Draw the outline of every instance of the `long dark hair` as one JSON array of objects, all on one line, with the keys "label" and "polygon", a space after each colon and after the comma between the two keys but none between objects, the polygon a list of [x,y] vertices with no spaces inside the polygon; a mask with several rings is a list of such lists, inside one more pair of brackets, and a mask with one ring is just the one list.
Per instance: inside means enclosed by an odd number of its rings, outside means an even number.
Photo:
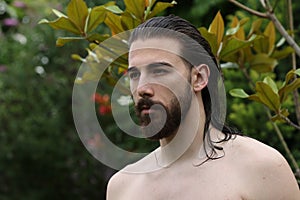
[{"label": "long dark hair", "polygon": [[[216,150],[223,150],[223,148],[217,144],[230,140],[236,135],[241,135],[240,131],[225,124],[225,122],[222,123],[222,115],[226,114],[222,112],[222,106],[219,100],[226,96],[220,97],[218,83],[222,77],[220,76],[221,70],[208,42],[201,34],[196,27],[186,20],[174,15],[167,16],[155,17],[139,25],[131,34],[129,41],[130,46],[135,40],[139,39],[143,40],[153,38],[172,38],[179,41],[182,47],[181,52],[182,58],[189,63],[190,66],[197,66],[204,63],[208,65],[211,71],[208,84],[201,92],[206,117],[205,119],[203,139],[205,146],[206,142],[210,146],[212,151],[208,153],[204,145],[205,153],[209,159],[215,159]],[[224,137],[218,141],[212,141],[209,128],[210,124],[219,130],[224,134]],[[188,38],[188,41],[185,39]]]}]

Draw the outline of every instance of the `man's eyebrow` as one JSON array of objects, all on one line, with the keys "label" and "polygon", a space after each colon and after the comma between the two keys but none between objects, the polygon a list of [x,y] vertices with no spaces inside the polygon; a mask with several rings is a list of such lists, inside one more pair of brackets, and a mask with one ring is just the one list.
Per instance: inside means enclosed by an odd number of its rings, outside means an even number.
[{"label": "man's eyebrow", "polygon": [[173,65],[167,62],[161,61],[163,62],[156,62],[148,64],[147,66],[151,68],[152,67],[157,67],[164,66],[173,67]]},{"label": "man's eyebrow", "polygon": [[[167,62],[161,61],[163,62],[154,62],[146,65],[146,67],[150,68],[154,67],[152,68],[164,66],[173,67],[173,65]],[[135,66],[132,66],[128,68],[127,71],[127,72],[136,71],[139,69]]]},{"label": "man's eyebrow", "polygon": [[127,70],[127,73],[132,71],[136,71],[137,69],[137,67],[133,66],[131,68],[130,66]]}]

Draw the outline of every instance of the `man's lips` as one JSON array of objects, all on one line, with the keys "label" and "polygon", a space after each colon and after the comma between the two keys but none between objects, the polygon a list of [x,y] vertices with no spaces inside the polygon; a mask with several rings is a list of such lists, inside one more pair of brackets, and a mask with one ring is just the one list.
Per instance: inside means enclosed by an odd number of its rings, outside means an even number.
[{"label": "man's lips", "polygon": [[144,115],[150,114],[151,110],[151,107],[147,105],[143,105],[141,108],[141,114]]},{"label": "man's lips", "polygon": [[153,111],[149,108],[145,108],[141,110],[141,114],[144,115],[148,115]]}]

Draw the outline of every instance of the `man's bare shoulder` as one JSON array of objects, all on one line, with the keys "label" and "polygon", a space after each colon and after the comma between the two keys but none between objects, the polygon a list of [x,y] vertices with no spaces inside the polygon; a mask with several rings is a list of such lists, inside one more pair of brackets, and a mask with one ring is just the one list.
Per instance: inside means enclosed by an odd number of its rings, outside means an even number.
[{"label": "man's bare shoulder", "polygon": [[134,163],[128,165],[113,175],[110,179],[107,186],[107,199],[121,199],[120,197],[129,191],[127,189],[134,185],[137,181],[143,177],[142,175],[149,172],[155,171],[155,168],[153,160],[154,159],[154,152],[151,152],[146,156]]},{"label": "man's bare shoulder", "polygon": [[299,189],[295,178],[292,171],[285,158],[275,149],[254,139],[247,137],[238,136],[233,140],[228,142],[224,147],[225,153],[238,169],[238,171],[244,179],[249,192],[249,199],[253,198],[252,194],[256,195],[254,199],[295,199],[299,200],[300,198]]}]

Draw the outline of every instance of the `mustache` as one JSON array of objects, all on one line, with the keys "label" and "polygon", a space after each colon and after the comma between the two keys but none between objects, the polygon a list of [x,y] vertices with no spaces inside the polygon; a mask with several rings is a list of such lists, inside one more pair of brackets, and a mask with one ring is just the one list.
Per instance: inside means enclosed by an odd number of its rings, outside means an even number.
[{"label": "mustache", "polygon": [[152,99],[147,98],[143,98],[141,99],[137,102],[137,103],[135,107],[136,110],[139,114],[143,109],[147,109],[152,108],[150,107],[156,104],[160,105],[164,107],[164,106],[161,102],[150,100]]}]

